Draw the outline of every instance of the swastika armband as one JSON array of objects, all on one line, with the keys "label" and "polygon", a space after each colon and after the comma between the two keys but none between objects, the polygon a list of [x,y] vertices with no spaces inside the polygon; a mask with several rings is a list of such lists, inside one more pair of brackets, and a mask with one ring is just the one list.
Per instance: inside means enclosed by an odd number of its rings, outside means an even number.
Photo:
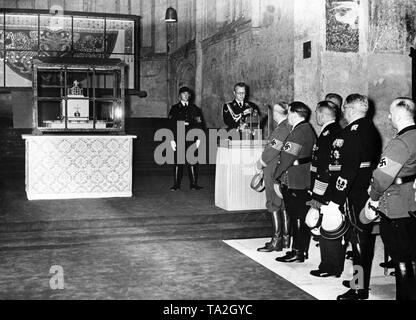
[{"label": "swastika armband", "polygon": [[292,142],[286,142],[283,149],[285,152],[290,154],[296,156],[298,155],[302,147],[302,146],[296,143]]},{"label": "swastika armband", "polygon": [[283,143],[283,142],[276,139],[272,139],[274,140],[271,140],[269,144],[270,146],[271,147],[279,151],[282,149]]},{"label": "swastika armband", "polygon": [[378,165],[378,169],[381,171],[385,174],[393,178],[395,177],[402,167],[402,164],[399,163],[387,157],[382,157]]}]

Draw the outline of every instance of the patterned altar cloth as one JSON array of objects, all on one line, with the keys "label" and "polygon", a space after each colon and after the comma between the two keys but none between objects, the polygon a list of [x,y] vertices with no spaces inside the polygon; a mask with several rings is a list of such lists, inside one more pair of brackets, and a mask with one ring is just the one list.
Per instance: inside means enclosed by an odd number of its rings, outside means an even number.
[{"label": "patterned altar cloth", "polygon": [[107,197],[132,197],[132,168],[133,140],[136,136],[127,135],[119,136],[66,136],[58,135],[49,136],[21,135],[26,141],[26,192],[29,200],[42,199],[98,198]]}]

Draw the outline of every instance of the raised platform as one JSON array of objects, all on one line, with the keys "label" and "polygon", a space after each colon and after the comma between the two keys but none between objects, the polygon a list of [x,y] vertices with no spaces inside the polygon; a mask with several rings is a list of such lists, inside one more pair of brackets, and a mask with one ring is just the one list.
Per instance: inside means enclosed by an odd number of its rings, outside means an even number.
[{"label": "raised platform", "polygon": [[37,247],[63,247],[119,241],[136,243],[158,241],[213,239],[231,239],[267,236],[271,233],[270,216],[263,211],[228,212],[214,206],[214,175],[201,175],[199,183],[204,189],[197,191],[189,191],[189,183],[185,174],[182,185],[182,190],[178,192],[171,192],[172,176],[165,174],[135,174],[133,182],[133,197],[127,198],[53,200],[28,201],[25,194],[24,175],[1,176],[2,211],[0,213],[0,250],[26,249]]}]

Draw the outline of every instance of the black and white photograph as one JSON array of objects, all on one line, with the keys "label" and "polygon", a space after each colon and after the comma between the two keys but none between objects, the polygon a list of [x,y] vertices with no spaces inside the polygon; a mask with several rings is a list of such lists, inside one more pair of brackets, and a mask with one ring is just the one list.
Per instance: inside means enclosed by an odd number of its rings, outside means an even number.
[{"label": "black and white photograph", "polygon": [[254,318],[282,301],[359,301],[416,300],[416,0],[0,0],[0,300],[135,300],[151,311],[150,319]]}]

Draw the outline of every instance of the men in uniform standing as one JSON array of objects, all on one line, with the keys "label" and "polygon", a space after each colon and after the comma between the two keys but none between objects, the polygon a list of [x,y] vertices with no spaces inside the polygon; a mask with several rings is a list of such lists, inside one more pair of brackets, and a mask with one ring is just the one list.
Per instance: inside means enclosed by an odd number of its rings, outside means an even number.
[{"label": "men in uniform standing", "polygon": [[416,204],[414,197],[413,182],[416,177],[416,126],[414,120],[416,111],[414,102],[408,98],[397,98],[391,103],[389,117],[393,126],[398,132],[385,148],[378,166],[374,172],[370,190],[370,197],[365,208],[366,217],[371,219],[377,216],[374,209],[378,208],[382,213],[380,224],[380,232],[385,247],[395,266],[396,290],[396,300],[416,300],[416,218],[409,216],[409,212],[414,211]]},{"label": "men in uniform standing", "polygon": [[329,187],[330,202],[326,205],[321,206],[322,215],[338,213],[344,211],[344,214],[348,214],[353,226],[344,237],[351,242],[353,250],[353,266],[361,266],[363,270],[363,278],[364,287],[356,290],[352,289],[337,297],[338,300],[356,300],[367,299],[368,295],[372,261],[374,254],[375,236],[372,232],[372,228],[359,222],[359,215],[368,198],[367,191],[369,186],[373,168],[377,166],[381,148],[381,140],[378,132],[371,120],[365,117],[369,107],[367,97],[359,94],[351,94],[346,99],[343,109],[344,116],[348,124],[343,130],[338,138],[334,141],[331,153],[331,164],[329,168],[332,172]]},{"label": "men in uniform standing", "polygon": [[266,200],[266,207],[272,218],[273,234],[271,241],[266,243],[264,247],[256,249],[262,252],[282,251],[283,248],[289,248],[290,244],[289,225],[289,218],[285,209],[282,198],[277,195],[274,189],[274,181],[273,176],[280,158],[280,154],[283,144],[290,132],[291,127],[288,123],[287,116],[289,106],[284,102],[279,102],[272,107],[273,115],[273,119],[277,125],[273,132],[269,136],[267,144],[260,158],[257,162],[257,169],[262,170],[265,184]]},{"label": "men in uniform standing", "polygon": [[[319,210],[321,206],[329,201],[328,186],[330,179],[330,174],[329,167],[331,159],[331,150],[333,142],[340,133],[342,129],[337,121],[337,117],[339,113],[337,105],[329,101],[322,101],[317,104],[316,111],[316,122],[321,128],[320,134],[313,149],[311,168],[311,184],[312,194],[311,208]],[[341,242],[341,239],[331,240],[319,237],[321,257],[321,262],[317,270],[312,270],[309,274],[319,277],[340,276],[344,267],[344,247]]]},{"label": "men in uniform standing", "polygon": [[256,104],[246,100],[246,84],[242,82],[238,82],[234,87],[234,91],[233,92],[235,99],[232,101],[225,103],[223,107],[223,118],[224,122],[227,126],[227,130],[235,129],[241,132],[245,129],[247,129],[249,125],[247,122],[251,116],[258,115],[259,110]]},{"label": "men in uniform standing", "polygon": [[310,238],[310,233],[304,221],[309,208],[306,203],[310,198],[308,191],[310,187],[310,167],[312,151],[314,145],[316,141],[316,136],[312,126],[306,121],[309,119],[311,112],[308,106],[301,102],[295,101],[290,104],[288,115],[288,121],[292,129],[285,142],[281,151],[280,158],[274,174],[274,179],[281,181],[277,186],[281,191],[286,209],[289,215],[293,239],[292,246],[292,250],[282,257],[279,257],[275,260],[283,262],[304,262],[306,257]]},{"label": "men in uniform standing", "polygon": [[[203,129],[203,121],[201,109],[190,102],[192,91],[187,87],[181,87],[179,91],[179,97],[180,101],[176,104],[172,106],[168,116],[170,127],[176,139],[178,139],[177,134],[177,127],[184,126],[185,130],[185,138],[188,131],[195,128]],[[171,191],[176,191],[180,189],[183,172],[184,164],[178,161],[177,143],[174,139],[171,143],[171,146],[175,153],[174,157],[175,161],[174,166],[174,184],[171,189]],[[198,190],[203,188],[197,185],[198,176],[198,165],[196,164],[191,165],[185,157],[185,163],[187,166],[188,174],[190,181],[190,186],[191,190]],[[196,143],[196,150],[199,146],[200,140],[194,141],[185,141],[185,151]]]}]

